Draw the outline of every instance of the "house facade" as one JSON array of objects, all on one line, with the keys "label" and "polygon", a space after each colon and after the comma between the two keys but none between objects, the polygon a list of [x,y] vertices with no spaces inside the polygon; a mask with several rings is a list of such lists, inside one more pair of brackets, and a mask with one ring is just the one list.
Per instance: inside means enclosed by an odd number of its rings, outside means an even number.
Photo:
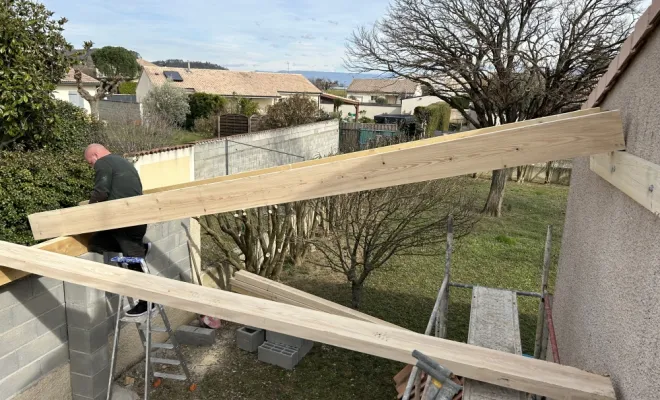
[{"label": "house facade", "polygon": [[401,105],[402,101],[407,98],[422,95],[421,85],[406,79],[398,78],[393,79],[354,79],[347,89],[347,97],[354,99],[362,103],[369,104],[387,105],[391,106],[396,105]]},{"label": "house facade", "polygon": [[283,99],[300,93],[314,100],[318,106],[321,91],[302,75],[298,74],[232,71],[227,70],[179,68],[150,66],[144,65],[136,90],[137,101],[141,103],[152,88],[160,86],[169,80],[172,85],[183,89],[190,93],[200,92],[220,95],[227,97],[238,96],[251,99],[259,105],[260,112],[265,112],[268,107]]},{"label": "house facade", "polygon": [[[74,78],[74,70],[70,69],[62,80],[58,84],[53,94],[56,99],[67,101],[86,110],[89,114],[91,112],[91,108],[89,102],[82,98],[78,92],[77,84]],[[94,94],[100,83],[98,80],[88,75],[83,73],[82,78],[83,88],[87,90],[90,94]]]}]

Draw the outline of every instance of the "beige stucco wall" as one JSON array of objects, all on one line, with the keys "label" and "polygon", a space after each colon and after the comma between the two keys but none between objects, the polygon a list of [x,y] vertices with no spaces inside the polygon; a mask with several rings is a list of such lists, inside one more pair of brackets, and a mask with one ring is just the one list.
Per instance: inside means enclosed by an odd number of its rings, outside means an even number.
[{"label": "beige stucco wall", "polygon": [[[587,157],[574,160],[555,294],[554,319],[562,363],[611,376],[619,400],[643,400],[658,399],[660,386],[660,219],[594,173],[590,172]],[[657,103],[660,89],[660,30],[656,30],[600,106],[605,110],[621,109],[627,152],[660,165],[660,116]]]},{"label": "beige stucco wall", "polygon": [[[69,102],[69,91],[77,91],[77,87],[74,85],[57,85],[55,90],[53,93],[54,98],[65,101]],[[96,85],[83,85],[83,88],[87,90],[90,94],[94,95],[96,92]],[[83,99],[85,109],[88,113],[92,111],[88,101]]]},{"label": "beige stucco wall", "polygon": [[194,155],[193,146],[175,150],[138,156],[134,165],[140,176],[144,190],[194,181]]}]

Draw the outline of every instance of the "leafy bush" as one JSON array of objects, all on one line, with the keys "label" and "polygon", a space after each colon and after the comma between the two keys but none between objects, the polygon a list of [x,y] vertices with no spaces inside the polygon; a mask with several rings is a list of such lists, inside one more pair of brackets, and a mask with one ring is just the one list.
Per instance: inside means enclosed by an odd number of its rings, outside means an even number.
[{"label": "leafy bush", "polygon": [[55,120],[52,130],[51,141],[43,147],[54,149],[65,150],[70,152],[84,149],[88,144],[92,143],[94,134],[101,127],[101,123],[92,119],[85,110],[66,101],[59,100],[55,100],[53,108],[48,111],[54,116]]},{"label": "leafy bush", "polygon": [[265,117],[261,122],[263,129],[274,129],[311,123],[316,121],[319,116],[318,106],[316,102],[301,94],[296,94],[277,103],[269,107]]},{"label": "leafy bush", "polygon": [[190,111],[190,107],[188,101],[188,94],[182,89],[167,82],[161,86],[153,88],[147,95],[143,102],[144,113],[147,121],[154,120],[164,121],[172,125],[183,125],[187,115]]},{"label": "leafy bush", "polygon": [[122,82],[119,86],[119,94],[136,94],[137,82],[130,81],[128,82]]},{"label": "leafy bush", "polygon": [[62,34],[66,19],[53,20],[51,11],[47,10],[44,5],[27,0],[14,0],[4,3],[0,10],[0,87],[0,151],[11,144],[21,142],[26,146],[38,146],[48,140],[55,117],[48,111],[53,105],[52,92],[69,67],[69,60],[66,54],[73,49]]},{"label": "leafy bush", "polygon": [[386,98],[380,96],[376,98],[375,103],[381,105],[387,104],[387,102]]},{"label": "leafy bush", "polygon": [[464,110],[469,108],[469,105],[471,101],[469,97],[465,96],[455,96],[451,99],[458,104],[459,108]]},{"label": "leafy bush", "polygon": [[211,136],[215,135],[216,131],[217,119],[214,117],[208,117],[206,118],[199,118],[194,121],[194,131],[196,132],[209,134]]},{"label": "leafy bush", "polygon": [[198,119],[205,119],[210,116],[219,114],[226,109],[227,103],[227,99],[219,95],[199,92],[201,93],[195,93],[189,96],[189,103],[190,111],[186,118],[186,128],[190,129],[194,127]]},{"label": "leafy bush", "polygon": [[94,182],[94,173],[83,157],[83,151],[56,151],[48,149],[23,152],[17,151],[0,153],[0,189],[0,240],[27,245],[34,243],[27,216],[32,213],[74,206],[79,202],[88,198]]},{"label": "leafy bush", "polygon": [[230,98],[226,106],[226,112],[236,114],[241,114],[249,117],[255,114],[259,113],[259,104],[251,99],[240,97],[236,97],[236,94],[234,92],[234,97]]},{"label": "leafy bush", "polygon": [[431,135],[435,130],[447,131],[449,127],[449,123],[451,115],[451,107],[446,103],[441,102],[433,104],[426,107],[420,107],[422,106],[415,107],[414,114],[419,121],[426,124],[426,128],[425,131],[426,135]]}]

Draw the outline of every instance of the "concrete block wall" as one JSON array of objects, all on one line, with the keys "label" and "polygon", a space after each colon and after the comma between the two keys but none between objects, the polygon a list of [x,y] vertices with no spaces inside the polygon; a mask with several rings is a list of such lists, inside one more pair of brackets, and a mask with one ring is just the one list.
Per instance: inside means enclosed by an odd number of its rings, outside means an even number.
[{"label": "concrete block wall", "polygon": [[[339,141],[339,125],[337,121],[332,120],[288,128],[264,131],[242,135],[231,136],[227,145],[223,139],[202,142],[195,144],[195,180],[205,179],[226,175],[226,162],[225,153],[229,154],[229,175],[242,172],[271,167],[327,156],[338,151]],[[288,153],[293,155],[283,154],[278,152]]]},{"label": "concrete block wall", "polygon": [[0,287],[0,400],[8,399],[19,393],[50,372],[68,361],[68,341],[66,320],[64,287],[63,282],[43,277],[33,275]]},{"label": "concrete block wall", "polygon": [[118,122],[141,121],[140,103],[131,103],[103,100],[99,102],[99,117],[101,120]]}]

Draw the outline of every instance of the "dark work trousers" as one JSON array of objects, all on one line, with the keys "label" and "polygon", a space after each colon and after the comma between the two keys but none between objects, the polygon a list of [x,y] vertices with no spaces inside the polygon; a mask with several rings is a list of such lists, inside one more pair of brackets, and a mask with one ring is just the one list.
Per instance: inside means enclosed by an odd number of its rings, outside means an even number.
[{"label": "dark work trousers", "polygon": [[[145,257],[145,248],[143,243],[143,239],[146,233],[147,225],[139,225],[137,226],[127,227],[104,231],[94,233],[90,238],[88,245],[89,251],[101,254],[105,252],[113,252],[117,253],[121,252],[126,257]],[[143,272],[140,264],[128,264],[128,268],[134,271]]]}]

